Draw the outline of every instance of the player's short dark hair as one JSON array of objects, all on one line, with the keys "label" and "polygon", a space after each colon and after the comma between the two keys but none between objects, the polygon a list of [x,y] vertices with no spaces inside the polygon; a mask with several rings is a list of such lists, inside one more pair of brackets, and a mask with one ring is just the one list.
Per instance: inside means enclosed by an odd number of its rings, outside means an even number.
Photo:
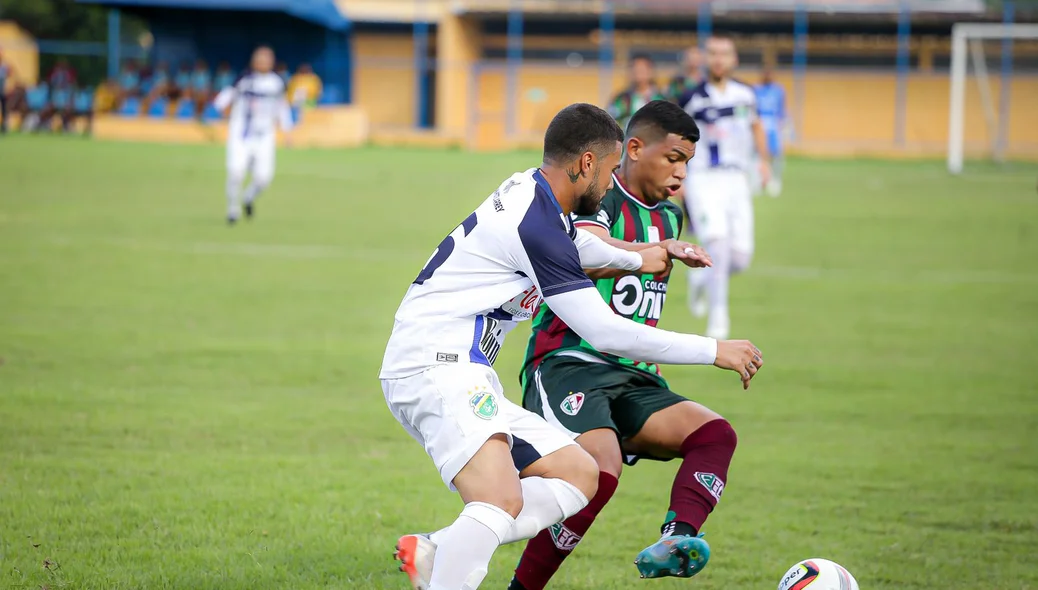
[{"label": "player's short dark hair", "polygon": [[647,144],[655,143],[663,140],[668,134],[675,134],[693,143],[697,142],[700,137],[700,131],[693,117],[680,107],[673,103],[663,100],[655,100],[648,103],[638,110],[631,118],[628,124],[626,134],[627,138],[637,137]]},{"label": "player's short dark hair", "polygon": [[568,162],[589,151],[601,156],[614,150],[616,141],[623,142],[623,131],[612,117],[603,109],[587,103],[576,103],[563,108],[551,121],[545,133],[544,141],[543,160],[548,163],[561,163]]},{"label": "player's short dark hair", "polygon": [[636,53],[631,55],[630,59],[630,63],[632,64],[637,61],[643,61],[648,62],[649,65],[654,66],[656,61],[647,53]]}]

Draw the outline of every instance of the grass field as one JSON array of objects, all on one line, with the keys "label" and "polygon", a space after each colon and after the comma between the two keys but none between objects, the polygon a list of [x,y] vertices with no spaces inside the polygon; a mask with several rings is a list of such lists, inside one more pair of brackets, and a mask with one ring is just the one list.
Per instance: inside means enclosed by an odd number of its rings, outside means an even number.
[{"label": "grass field", "polygon": [[[219,148],[136,145],[50,138],[3,138],[0,149],[0,588],[152,589],[405,589],[390,554],[397,535],[446,525],[461,509],[424,454],[386,411],[376,376],[395,306],[436,243],[507,175],[537,163],[537,154],[480,155],[412,150],[284,151],[274,188],[260,201],[257,221],[230,229],[223,224],[223,153]],[[1032,371],[1038,361],[1038,167],[974,167],[963,178],[949,179],[938,162],[791,162],[783,198],[757,200],[758,252],[753,269],[733,284],[733,335],[753,338],[769,362],[747,393],[733,376],[708,368],[668,368],[673,387],[728,416],[741,436],[727,493],[705,529],[715,554],[709,568],[693,581],[637,581],[632,556],[657,537],[675,464],[642,464],[625,472],[619,493],[557,579],[557,590],[646,588],[769,589],[792,563],[811,556],[835,559],[855,573],[863,589],[1038,589],[1038,391]],[[684,308],[684,280],[676,280],[662,325],[679,331],[703,328]],[[528,326],[511,337],[497,364],[506,384],[514,384]],[[521,546],[501,548],[483,588],[503,590]]]}]

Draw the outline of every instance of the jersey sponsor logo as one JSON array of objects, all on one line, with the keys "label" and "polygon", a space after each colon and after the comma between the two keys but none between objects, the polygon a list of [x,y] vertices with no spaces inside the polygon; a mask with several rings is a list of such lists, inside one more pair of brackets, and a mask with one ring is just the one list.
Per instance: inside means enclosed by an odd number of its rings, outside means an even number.
[{"label": "jersey sponsor logo", "polygon": [[562,412],[568,415],[573,416],[577,415],[582,407],[585,399],[585,394],[581,392],[571,393],[560,403],[560,408]]},{"label": "jersey sponsor logo", "polygon": [[483,332],[480,338],[479,345],[479,350],[484,354],[491,365],[493,365],[500,351],[503,341],[505,331],[500,322],[488,317],[485,320]]},{"label": "jersey sponsor logo", "polygon": [[660,242],[660,232],[658,227],[654,226],[650,226],[646,228],[647,230],[648,243],[656,243]]},{"label": "jersey sponsor logo", "polygon": [[469,401],[475,415],[480,418],[485,420],[489,420],[495,417],[499,411],[499,407],[493,394],[480,387],[472,396]]},{"label": "jersey sponsor logo", "polygon": [[448,363],[457,363],[459,359],[459,355],[452,353],[441,353],[436,354],[437,362]]},{"label": "jersey sponsor logo", "polygon": [[540,306],[541,298],[537,289],[535,286],[531,286],[501,306],[501,310],[511,315],[517,321],[525,320],[532,318]]},{"label": "jersey sponsor logo", "polygon": [[566,527],[561,523],[556,523],[549,527],[549,531],[554,543],[559,550],[566,552],[571,552],[583,537],[575,533]]},{"label": "jersey sponsor logo", "polygon": [[713,473],[697,472],[694,475],[695,479],[708,490],[708,491],[715,499],[719,501],[724,490],[725,486],[724,481]]},{"label": "jersey sponsor logo", "polygon": [[638,316],[646,319],[657,320],[661,317],[662,309],[666,297],[667,283],[649,279],[643,281],[640,276],[628,275],[616,280],[611,302],[615,310],[622,315],[631,317]]}]

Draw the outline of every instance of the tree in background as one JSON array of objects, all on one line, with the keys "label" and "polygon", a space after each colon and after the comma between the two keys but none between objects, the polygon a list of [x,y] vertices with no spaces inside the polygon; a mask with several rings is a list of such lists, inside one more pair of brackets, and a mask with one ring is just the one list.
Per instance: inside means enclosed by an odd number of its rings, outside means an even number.
[{"label": "tree in background", "polygon": [[[107,40],[108,27],[107,20],[108,7],[78,3],[74,0],[0,0],[0,20],[12,20],[39,40],[58,41],[103,42]],[[49,53],[40,53],[40,73],[42,78],[48,73],[59,57],[65,57],[77,72],[80,84],[92,86],[101,82],[106,74],[107,65],[105,56],[61,55]],[[122,23],[122,39],[126,42],[136,43],[140,36],[148,30],[145,22],[125,14]]]}]

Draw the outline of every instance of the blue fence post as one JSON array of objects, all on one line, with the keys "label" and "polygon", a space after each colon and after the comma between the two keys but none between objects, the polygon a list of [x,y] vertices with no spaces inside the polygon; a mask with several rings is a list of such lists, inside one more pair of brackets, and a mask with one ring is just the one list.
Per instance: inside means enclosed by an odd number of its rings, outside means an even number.
[{"label": "blue fence post", "polygon": [[343,103],[348,104],[352,104],[353,100],[353,61],[354,57],[352,44],[353,40],[352,31],[339,32],[339,43],[342,49],[341,58],[341,77],[343,92]]},{"label": "blue fence post", "polygon": [[[1012,68],[1013,40],[1005,37],[1002,42],[1001,52],[999,118],[995,154],[996,159],[1000,161],[1004,159],[1005,150],[1008,144],[1008,135],[1010,100],[1010,90],[1012,75]],[[1003,0],[1003,23],[1012,24],[1015,20],[1015,9],[1014,0]]]},{"label": "blue fence post", "polygon": [[428,128],[430,124],[429,110],[429,88],[428,65],[429,37],[429,23],[422,16],[414,22],[414,54],[416,85],[418,99],[416,103],[417,110],[416,115],[417,126],[421,128]]},{"label": "blue fence post", "polygon": [[612,93],[613,79],[615,60],[615,17],[613,1],[606,1],[600,16],[600,25],[599,60],[600,104],[606,104]]},{"label": "blue fence post", "polygon": [[795,10],[794,19],[794,44],[793,63],[794,85],[794,104],[795,120],[794,129],[795,141],[799,141],[802,137],[805,97],[805,79],[807,58],[808,12],[802,4],[798,4]]},{"label": "blue fence post", "polygon": [[510,138],[515,136],[516,129],[516,118],[518,113],[519,71],[522,62],[523,40],[523,15],[522,0],[512,0],[507,19],[507,82],[506,111],[505,115],[506,123],[506,133]]},{"label": "blue fence post", "polygon": [[108,77],[114,79],[118,77],[120,68],[121,28],[121,13],[119,9],[110,9],[108,13],[108,38],[107,61]]},{"label": "blue fence post", "polygon": [[909,8],[906,2],[902,0],[899,13],[897,31],[897,40],[898,38],[896,65],[897,78],[895,112],[895,141],[897,145],[904,146],[906,139],[906,110],[907,80],[910,64],[910,26],[911,16]]}]

